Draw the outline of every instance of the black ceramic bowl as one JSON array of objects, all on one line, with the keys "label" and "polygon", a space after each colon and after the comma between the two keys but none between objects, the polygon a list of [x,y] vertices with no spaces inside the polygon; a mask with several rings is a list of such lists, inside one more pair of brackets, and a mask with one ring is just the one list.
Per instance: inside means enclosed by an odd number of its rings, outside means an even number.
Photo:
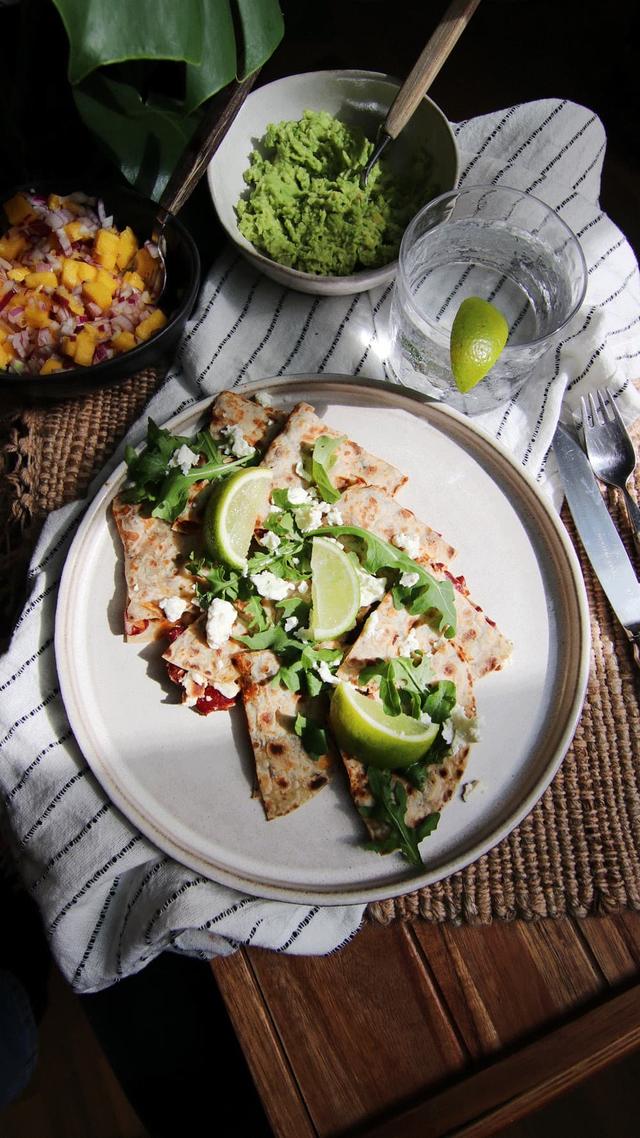
[{"label": "black ceramic bowl", "polygon": [[[168,213],[165,227],[167,283],[160,305],[169,320],[159,333],[129,351],[98,364],[87,367],[75,367],[45,375],[26,375],[0,369],[0,393],[11,394],[13,399],[48,400],[80,396],[124,381],[143,369],[153,367],[163,370],[170,364],[178,341],[196,300],[200,281],[200,260],[194,240],[176,216]],[[103,200],[108,215],[113,215],[115,225],[121,229],[129,224],[140,243],[150,238],[154,224],[162,212],[156,202],[141,196],[127,187],[120,186],[96,187],[65,183],[58,180],[40,181],[15,188],[2,196],[5,201],[20,192],[34,192],[46,196],[51,193],[63,195],[79,191]],[[8,228],[6,218],[2,212],[1,228]]]}]

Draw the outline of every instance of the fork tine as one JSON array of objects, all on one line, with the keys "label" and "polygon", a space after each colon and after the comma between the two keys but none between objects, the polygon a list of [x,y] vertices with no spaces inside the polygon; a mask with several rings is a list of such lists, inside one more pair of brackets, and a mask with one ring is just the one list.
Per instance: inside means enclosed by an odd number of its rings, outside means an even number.
[{"label": "fork tine", "polygon": [[611,422],[613,417],[608,407],[606,396],[609,394],[607,389],[603,390],[598,388],[597,395],[604,423]]},{"label": "fork tine", "polygon": [[605,389],[609,399],[609,403],[612,415],[613,418],[625,433],[628,433],[627,428],[618,407],[615,402],[613,392],[608,388]]},{"label": "fork tine", "polygon": [[595,400],[593,394],[589,391],[588,396],[593,427],[597,427],[599,421],[597,408]]},{"label": "fork tine", "polygon": [[580,401],[581,405],[582,419],[582,426],[584,432],[589,428],[589,409],[587,401],[585,396],[581,396]]}]

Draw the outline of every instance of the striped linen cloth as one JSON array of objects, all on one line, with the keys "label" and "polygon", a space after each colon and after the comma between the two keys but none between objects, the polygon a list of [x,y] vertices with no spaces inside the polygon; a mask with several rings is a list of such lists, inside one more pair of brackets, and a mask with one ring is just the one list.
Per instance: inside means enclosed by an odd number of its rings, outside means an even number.
[{"label": "striped linen cloth", "polygon": [[[64,560],[85,507],[79,502],[54,513],[46,523],[30,569],[30,594],[4,662],[2,684],[0,787],[26,884],[39,905],[54,956],[76,991],[93,992],[137,971],[164,949],[209,958],[249,943],[285,953],[322,954],[337,948],[358,931],[364,906],[308,906],[253,898],[211,882],[166,856],[138,832],[106,798],[75,744],[59,693],[53,648],[56,595]],[[625,238],[598,206],[599,184],[606,142],[602,123],[590,110],[564,100],[551,99],[517,106],[456,125],[463,184],[494,182],[530,191],[548,202],[580,237],[589,267],[589,288],[583,307],[555,350],[512,402],[475,420],[509,448],[559,507],[561,498],[551,444],[561,405],[575,408],[581,393],[607,382],[629,421],[640,414],[640,402],[632,384],[640,354],[640,284],[635,256]],[[180,347],[174,369],[126,440],[134,444],[143,440],[147,415],[160,422],[218,389],[271,376],[301,373],[340,373],[383,380],[390,287],[346,298],[322,299],[288,291],[261,276],[231,250],[213,266]],[[123,457],[121,446],[109,469]]]}]

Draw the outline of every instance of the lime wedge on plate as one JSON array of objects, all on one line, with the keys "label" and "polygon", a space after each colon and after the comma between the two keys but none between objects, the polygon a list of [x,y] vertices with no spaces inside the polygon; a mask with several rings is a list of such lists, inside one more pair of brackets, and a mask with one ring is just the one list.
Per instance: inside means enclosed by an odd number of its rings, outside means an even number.
[{"label": "lime wedge on plate", "polygon": [[312,542],[311,568],[312,574],[312,606],[310,627],[313,639],[319,641],[332,639],[354,627],[360,604],[360,586],[356,570],[350,558],[336,541],[322,537],[315,537]]},{"label": "lime wedge on plate", "polygon": [[509,334],[508,324],[500,311],[487,301],[477,297],[469,297],[461,303],[453,322],[450,339],[450,357],[452,370],[457,389],[463,393],[470,391],[491,369],[503,351]]},{"label": "lime wedge on plate", "polygon": [[331,700],[330,713],[330,723],[339,745],[342,750],[357,757],[363,762],[381,768],[393,769],[410,766],[424,756],[438,735],[439,725],[434,722],[426,725],[413,718],[402,713],[396,716],[386,715],[382,703],[358,691],[349,684],[342,683],[337,686]]},{"label": "lime wedge on plate", "polygon": [[247,555],[258,518],[264,516],[268,507],[272,478],[272,471],[265,467],[255,467],[240,470],[215,486],[207,501],[203,519],[203,532],[205,549],[209,556],[243,572],[247,565]]}]

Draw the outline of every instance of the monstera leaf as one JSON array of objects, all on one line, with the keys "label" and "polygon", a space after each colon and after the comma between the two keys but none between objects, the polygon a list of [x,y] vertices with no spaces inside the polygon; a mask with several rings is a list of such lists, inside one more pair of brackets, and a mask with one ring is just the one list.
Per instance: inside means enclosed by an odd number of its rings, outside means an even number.
[{"label": "monstera leaf", "polygon": [[[181,151],[200,121],[202,104],[236,78],[243,79],[261,67],[274,51],[283,36],[283,19],[277,0],[52,0],[60,15],[69,40],[68,76],[79,113],[91,131],[97,135],[129,181],[147,195],[158,199]],[[165,79],[165,90],[155,90],[154,84],[158,77]]]}]

